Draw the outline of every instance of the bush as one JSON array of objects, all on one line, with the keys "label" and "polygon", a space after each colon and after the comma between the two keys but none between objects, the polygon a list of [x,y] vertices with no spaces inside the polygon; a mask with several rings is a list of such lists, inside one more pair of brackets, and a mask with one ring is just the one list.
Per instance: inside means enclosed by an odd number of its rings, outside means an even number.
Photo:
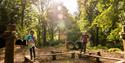
[{"label": "bush", "polygon": [[109,51],[107,52],[117,52],[122,50],[118,48],[111,48],[107,50]]},{"label": "bush", "polygon": [[97,45],[99,46],[90,47],[86,47],[90,50],[96,50],[101,49],[105,50],[109,49],[105,46]]},{"label": "bush", "polygon": [[53,41],[48,41],[49,45],[51,46],[55,46],[60,44],[61,42],[62,44],[62,41],[56,40],[51,40]]},{"label": "bush", "polygon": [[111,48],[116,48],[123,49],[123,45],[121,41],[116,41],[118,42],[113,41],[115,42],[107,42],[106,47]]}]

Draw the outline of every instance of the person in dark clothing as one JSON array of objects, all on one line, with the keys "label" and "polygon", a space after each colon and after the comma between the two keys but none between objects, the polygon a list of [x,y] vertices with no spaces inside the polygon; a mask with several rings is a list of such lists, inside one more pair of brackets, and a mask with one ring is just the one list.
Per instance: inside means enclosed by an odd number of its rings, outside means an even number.
[{"label": "person in dark clothing", "polygon": [[82,36],[82,43],[80,44],[82,44],[80,53],[82,53],[83,50],[84,54],[86,52],[86,48],[87,40],[89,36],[88,37],[87,32],[84,32]]}]

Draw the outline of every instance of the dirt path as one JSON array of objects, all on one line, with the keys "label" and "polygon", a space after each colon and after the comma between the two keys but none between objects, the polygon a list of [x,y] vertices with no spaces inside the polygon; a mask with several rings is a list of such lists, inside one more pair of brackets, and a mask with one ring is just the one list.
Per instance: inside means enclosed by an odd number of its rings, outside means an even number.
[{"label": "dirt path", "polygon": [[[14,56],[14,63],[22,63],[24,60],[24,56],[23,49],[19,47],[21,46],[16,46]],[[4,59],[5,53],[4,55],[5,51],[5,48],[1,48],[3,49],[0,49],[0,63],[4,63]]]},{"label": "dirt path", "polygon": [[[64,46],[58,47],[59,46],[55,47],[48,47],[40,48],[36,48],[36,57],[37,57],[35,62],[33,63],[97,63],[95,62],[90,58],[86,58],[80,59],[77,57],[75,59],[71,59],[71,55],[67,55],[57,56],[57,60],[52,61],[52,57],[50,56],[41,56],[44,54],[48,54],[52,52],[50,51],[55,51],[68,52],[65,48]],[[22,63],[24,60],[24,52],[23,54],[24,50],[25,49],[18,47],[16,47],[15,52],[15,60],[14,58],[15,63]],[[104,57],[110,57],[119,58],[123,58],[123,55],[119,53],[111,52],[104,51],[102,50],[98,50],[101,51],[101,55]],[[0,63],[4,63],[4,51],[5,53],[4,49],[5,48],[1,49],[0,48],[1,53],[0,51]],[[103,63],[113,63],[117,61],[107,60],[103,60]],[[25,53],[29,55],[29,52],[28,51]],[[88,52],[92,52],[94,51],[90,51]]]}]

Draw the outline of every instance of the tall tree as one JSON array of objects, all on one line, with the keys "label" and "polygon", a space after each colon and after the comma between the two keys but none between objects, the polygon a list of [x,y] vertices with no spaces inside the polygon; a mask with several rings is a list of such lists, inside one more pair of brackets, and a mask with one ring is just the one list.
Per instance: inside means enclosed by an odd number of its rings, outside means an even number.
[{"label": "tall tree", "polygon": [[[47,33],[46,35],[47,31],[47,26],[46,28],[47,24],[46,22],[47,22],[46,18],[47,14],[47,10],[49,5],[49,2],[51,1],[47,0],[42,1],[44,0],[37,0],[35,4],[34,2],[34,5],[36,8],[38,12],[37,11],[38,18],[37,16],[38,20],[38,27],[37,25],[38,29],[37,27],[38,31],[38,35],[37,36],[40,44],[41,40],[40,42],[41,37],[40,39],[41,31],[42,29],[42,31],[43,44],[46,45],[47,40],[46,37]],[[41,27],[42,27],[42,28],[41,29]]]},{"label": "tall tree", "polygon": [[[122,27],[120,27],[124,20],[123,21],[124,17],[123,19],[124,9],[123,11],[124,7],[124,0],[78,0],[79,12],[79,18],[80,16],[78,23],[82,31],[83,30],[89,30],[90,35],[91,33],[92,38],[91,38],[93,42],[97,43],[97,40],[94,40],[98,38],[98,39],[100,43],[97,44],[102,44],[103,46],[105,42],[106,45],[106,42],[111,41],[115,42],[114,41],[118,42],[119,41],[119,37],[118,33],[120,32],[120,28]],[[98,28],[98,32],[97,30]],[[97,38],[96,37],[97,35]]]}]

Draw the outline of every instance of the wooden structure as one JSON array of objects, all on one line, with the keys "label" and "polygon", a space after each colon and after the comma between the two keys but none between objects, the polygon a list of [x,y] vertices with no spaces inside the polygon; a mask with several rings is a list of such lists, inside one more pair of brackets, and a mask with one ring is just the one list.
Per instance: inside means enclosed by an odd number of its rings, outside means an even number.
[{"label": "wooden structure", "polygon": [[125,24],[122,28],[121,36],[123,41],[123,45],[124,51],[124,60],[125,58]]},{"label": "wooden structure", "polygon": [[14,47],[16,36],[16,31],[15,33],[16,27],[16,25],[14,24],[10,24],[7,26],[7,30],[3,33],[3,36],[6,41],[4,42],[6,42],[5,47],[6,45],[5,52],[5,62],[3,63],[14,63]]},{"label": "wooden structure", "polygon": [[[48,56],[52,58],[51,60],[54,60],[52,61],[57,60],[57,57],[63,55],[70,55],[70,58],[75,59],[77,57],[82,60],[82,58],[87,58],[85,57],[90,58],[95,58],[96,63],[101,63],[101,59],[112,60],[118,61],[119,62],[124,63],[124,59],[116,58],[106,57],[102,57],[100,52],[92,53],[87,53],[87,54],[74,51],[70,52],[62,52],[52,51],[48,54],[41,54],[38,56]],[[31,61],[30,58],[26,57],[26,60],[29,59],[28,62],[30,60],[31,62],[32,60]]]}]

